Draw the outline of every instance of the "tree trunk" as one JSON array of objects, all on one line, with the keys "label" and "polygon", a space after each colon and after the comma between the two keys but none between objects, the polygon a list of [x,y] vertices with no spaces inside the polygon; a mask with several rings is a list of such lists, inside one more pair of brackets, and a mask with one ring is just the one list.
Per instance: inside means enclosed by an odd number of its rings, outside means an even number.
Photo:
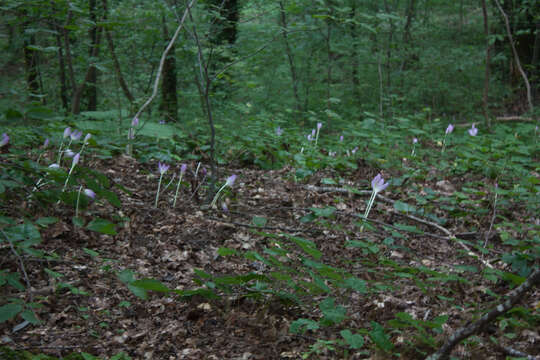
[{"label": "tree trunk", "polygon": [[236,42],[237,34],[237,24],[239,16],[237,0],[211,0],[208,1],[210,9],[216,13],[211,24],[210,37],[211,42],[217,45],[222,45],[226,43],[233,44]]},{"label": "tree trunk", "polygon": [[484,85],[482,101],[483,105],[483,112],[486,126],[489,128],[491,127],[491,121],[489,115],[488,99],[489,91],[490,66],[491,52],[491,46],[489,36],[489,27],[487,7],[486,0],[481,0],[482,9],[484,26],[484,32],[486,39],[486,57]]},{"label": "tree trunk", "polygon": [[67,91],[66,77],[65,64],[62,44],[62,40],[61,35],[62,31],[61,27],[56,24],[54,25],[56,32],[56,42],[58,49],[59,74],[60,90],[60,95],[62,106],[66,111],[69,109]]},{"label": "tree trunk", "polygon": [[298,92],[298,81],[296,69],[294,61],[294,57],[288,40],[288,34],[286,16],[285,10],[282,1],[279,1],[280,11],[280,24],[282,28],[282,35],[284,40],[286,53],[288,58],[289,66],[291,74],[292,85],[295,102],[295,107],[297,111],[301,110],[300,100]]},{"label": "tree trunk", "polygon": [[[163,68],[162,95],[162,100],[160,108],[167,121],[178,122],[177,93],[176,61],[174,52],[175,48],[173,44],[168,55],[165,60]],[[166,18],[164,14],[162,14],[163,30],[163,35],[165,43],[169,42],[169,34],[166,22]]]},{"label": "tree trunk", "polygon": [[[98,52],[94,50],[99,46],[98,34],[97,25],[97,17],[96,0],[89,0],[89,9],[90,21],[92,22],[92,26],[89,31],[90,46],[89,51],[90,65],[89,70],[89,74],[87,82],[88,84],[86,94],[88,102],[87,107],[88,111],[97,111],[97,88],[98,70],[94,65]],[[96,53],[96,57],[92,56]]]},{"label": "tree trunk", "polygon": [[[108,47],[112,57],[115,74],[125,96],[132,105],[135,100],[128,87],[121,70],[120,64],[116,55],[115,49],[112,36],[108,28],[105,28],[105,35],[108,43]],[[103,15],[106,20],[108,13],[108,7],[107,0],[102,0],[103,10],[104,14]]]},{"label": "tree trunk", "polygon": [[352,41],[352,47],[351,51],[352,63],[351,79],[352,85],[352,93],[355,100],[360,106],[360,87],[358,70],[359,66],[358,55],[358,38],[356,20],[356,0],[353,0],[351,6],[351,10],[349,14],[349,18],[351,22],[349,27],[351,35]]}]

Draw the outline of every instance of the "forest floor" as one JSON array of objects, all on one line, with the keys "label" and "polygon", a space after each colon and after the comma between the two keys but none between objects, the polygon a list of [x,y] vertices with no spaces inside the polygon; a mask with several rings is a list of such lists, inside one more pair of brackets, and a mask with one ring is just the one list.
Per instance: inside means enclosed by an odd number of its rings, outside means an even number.
[{"label": "forest floor", "polygon": [[[313,351],[317,339],[336,340],[341,329],[366,329],[372,321],[384,324],[402,311],[418,319],[428,320],[441,315],[449,316],[441,334],[431,334],[440,342],[495,302],[489,291],[504,296],[510,289],[505,282],[490,283],[481,275],[487,261],[473,256],[428,219],[423,223],[396,210],[389,199],[415,204],[415,194],[388,187],[378,198],[369,217],[376,221],[362,231],[358,225],[370,193],[338,192],[345,187],[370,190],[369,181],[378,173],[359,161],[357,170],[341,177],[343,182],[328,187],[321,179],[336,177],[335,173],[322,171],[311,177],[307,183],[294,182],[290,167],[279,170],[221,169],[222,174],[238,174],[226,211],[201,209],[201,201],[192,196],[192,186],[183,186],[176,209],[171,208],[171,198],[162,196],[158,208],[153,206],[157,184],[156,169],[124,156],[108,160],[96,160],[92,167],[103,172],[112,181],[123,186],[125,191],[117,191],[122,201],[121,210],[97,199],[84,213],[111,220],[127,219],[114,236],[97,233],[72,225],[73,211],[65,208],[33,209],[33,216],[57,216],[61,220],[42,231],[42,251],[59,254],[59,260],[38,260],[24,256],[23,260],[32,286],[33,299],[44,306],[36,311],[43,324],[12,330],[21,320],[12,320],[0,326],[0,345],[60,357],[83,351],[100,357],[109,357],[122,351],[134,359],[299,359],[309,351],[317,359],[356,358],[384,359],[392,356],[374,348],[372,338],[364,335],[364,348],[346,353],[338,344]],[[118,273],[130,268],[139,278],[153,278],[173,289],[193,289],[195,268],[214,275],[265,274],[270,270],[262,263],[239,256],[219,256],[218,249],[224,248],[262,253],[274,239],[264,233],[287,234],[313,241],[322,253],[321,263],[344,270],[369,284],[370,292],[340,291],[335,299],[348,310],[343,323],[296,335],[289,331],[291,323],[299,318],[320,319],[319,308],[283,302],[271,296],[261,299],[246,298],[246,289],[241,285],[215,301],[200,296],[183,298],[151,292],[148,300],[138,299],[118,277]],[[453,218],[436,208],[433,216],[448,219],[443,228],[463,239],[484,239],[491,216]],[[495,336],[501,330],[494,326],[467,346],[457,346],[454,356],[473,359],[505,359],[504,355],[488,341],[489,334]],[[389,333],[394,352],[406,359],[418,359],[435,350],[404,329],[402,333]],[[540,356],[538,331],[522,330],[505,344]],[[464,270],[457,278],[466,277],[467,281],[437,280],[425,289],[430,276],[428,271],[413,273],[403,269],[419,268],[442,272],[455,272],[456,266]],[[450,193],[460,188],[464,178],[448,178],[442,175],[436,183],[417,184],[420,188],[428,187],[442,193]],[[9,247],[2,247],[1,268],[16,271],[19,265],[14,257],[8,257]],[[331,206],[336,210],[333,214],[308,222],[302,220],[316,208],[324,209]],[[395,222],[422,230],[397,237],[390,225]],[[524,308],[533,308],[540,295],[538,288],[520,301]],[[495,233],[487,239],[497,252],[505,250]],[[361,239],[373,247],[347,247],[345,243]],[[307,304],[325,298],[321,295],[302,299]],[[43,267],[64,276],[57,279],[44,272]],[[253,216],[267,219],[264,225],[253,224]],[[13,204],[16,213],[26,204]],[[382,172],[385,179],[398,175]],[[184,180],[192,184],[192,173]],[[470,232],[471,226],[483,230]],[[384,240],[393,236],[393,244]],[[489,208],[489,199],[484,199],[485,206]],[[520,213],[512,213],[519,220]]]}]

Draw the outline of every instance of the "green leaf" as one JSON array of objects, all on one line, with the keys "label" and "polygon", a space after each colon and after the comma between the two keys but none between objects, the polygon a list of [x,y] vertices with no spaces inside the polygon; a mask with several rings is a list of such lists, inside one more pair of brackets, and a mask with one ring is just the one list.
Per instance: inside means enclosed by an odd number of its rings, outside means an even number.
[{"label": "green leaf", "polygon": [[0,323],[2,323],[13,318],[23,310],[23,306],[19,304],[9,303],[11,304],[7,304],[0,307]]},{"label": "green leaf", "polygon": [[146,300],[148,299],[148,295],[147,290],[144,289],[136,286],[130,285],[132,284],[127,284],[128,289],[136,296],[141,299]]},{"label": "green leaf", "polygon": [[237,255],[237,251],[234,249],[223,247],[222,247],[218,249],[218,255],[225,257],[226,256]]},{"label": "green leaf", "polygon": [[135,279],[134,273],[133,271],[129,269],[126,269],[118,273],[117,274],[117,275],[120,281],[126,284],[128,284],[136,280]]},{"label": "green leaf", "polygon": [[107,220],[99,218],[97,218],[93,220],[86,226],[87,229],[104,234],[112,235],[116,235],[115,224]]},{"label": "green leaf", "polygon": [[46,268],[43,270],[53,278],[56,279],[63,277],[64,275],[60,273],[53,271],[47,268]]},{"label": "green leaf", "polygon": [[319,306],[324,316],[321,322],[326,325],[332,325],[341,323],[346,317],[346,310],[343,306],[339,305],[335,305],[335,298],[327,298],[320,303]]},{"label": "green leaf", "polygon": [[73,217],[72,220],[73,225],[77,227],[84,227],[85,223],[85,222],[84,218],[80,217]]},{"label": "green leaf", "polygon": [[316,330],[320,327],[318,322],[309,319],[305,319],[301,318],[300,319],[293,321],[290,326],[290,332],[294,334],[302,334],[306,332],[308,330]]},{"label": "green leaf", "polygon": [[83,251],[92,257],[98,257],[100,254],[97,252],[87,248],[83,248]]},{"label": "green leaf", "polygon": [[336,185],[337,183],[334,179],[330,178],[323,178],[321,181],[322,184],[331,185]]},{"label": "green leaf", "polygon": [[314,213],[315,216],[320,217],[324,217],[328,218],[332,216],[335,212],[337,210],[335,207],[329,206],[330,207],[322,208],[315,208],[313,207],[309,209]]},{"label": "green leaf", "polygon": [[34,325],[38,325],[41,323],[37,317],[36,317],[34,312],[32,310],[28,309],[21,313],[21,317],[25,320],[29,322]]},{"label": "green leaf", "polygon": [[364,344],[364,339],[362,335],[358,334],[352,334],[350,330],[342,330],[340,333],[341,335],[345,340],[348,345],[353,349],[360,349]]},{"label": "green leaf", "polygon": [[355,277],[349,277],[344,283],[345,287],[346,287],[363,294],[367,293],[367,290],[366,281],[360,279]]},{"label": "green leaf", "polygon": [[131,283],[132,286],[138,287],[146,290],[160,292],[169,292],[170,290],[169,288],[160,282],[154,279],[140,279],[142,280],[137,280]]},{"label": "green leaf", "polygon": [[102,360],[90,354],[83,352],[82,351],[81,356],[82,356],[84,360]]},{"label": "green leaf", "polygon": [[373,328],[369,333],[369,335],[373,342],[382,350],[387,352],[393,349],[394,345],[390,342],[389,337],[384,331],[384,329],[381,325],[376,322],[372,321],[371,324]]},{"label": "green leaf", "polygon": [[406,203],[402,202],[398,200],[394,203],[394,207],[397,211],[401,212],[410,213],[408,212],[413,212],[417,209],[415,207]]},{"label": "green leaf", "polygon": [[267,223],[267,219],[264,217],[254,216],[252,219],[252,221],[255,226],[264,227]]},{"label": "green leaf", "polygon": [[34,222],[38,225],[42,227],[47,227],[47,226],[55,223],[58,222],[59,219],[56,217],[41,217],[43,218],[39,218]]}]

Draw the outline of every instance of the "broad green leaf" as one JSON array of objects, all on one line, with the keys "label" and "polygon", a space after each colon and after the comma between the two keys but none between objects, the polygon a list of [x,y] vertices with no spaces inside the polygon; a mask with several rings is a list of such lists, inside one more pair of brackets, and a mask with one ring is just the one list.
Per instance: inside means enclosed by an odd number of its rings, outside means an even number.
[{"label": "broad green leaf", "polygon": [[93,220],[86,226],[87,229],[104,234],[112,235],[116,235],[115,224],[107,220],[99,218],[97,218]]},{"label": "broad green leaf", "polygon": [[393,349],[394,345],[390,342],[389,337],[384,331],[384,328],[379,324],[377,322],[371,321],[371,323],[373,330],[369,331],[369,335],[372,340],[378,347],[384,351],[388,352]]},{"label": "broad green leaf", "polygon": [[29,322],[34,325],[37,325],[41,323],[37,317],[36,317],[34,312],[32,310],[28,309],[21,313],[21,317],[25,320]]},{"label": "broad green leaf", "polygon": [[142,280],[137,280],[132,282],[131,285],[137,287],[147,290],[151,291],[162,292],[168,292],[171,290],[170,289],[160,282],[154,279],[140,279]]},{"label": "broad green leaf", "polygon": [[11,304],[7,304],[0,307],[0,323],[2,323],[13,318],[23,310],[23,306],[19,304],[9,303]]},{"label": "broad green leaf", "polygon": [[218,255],[225,257],[226,256],[237,255],[237,251],[234,249],[223,247],[222,247],[218,249]]},{"label": "broad green leaf", "polygon": [[47,227],[47,226],[55,223],[58,222],[59,219],[56,217],[41,217],[43,218],[39,218],[34,222],[37,224],[42,227]]},{"label": "broad green leaf", "polygon": [[252,219],[253,224],[256,226],[262,227],[266,225],[267,223],[267,218],[264,217],[254,216]]},{"label": "broad green leaf", "polygon": [[342,330],[340,333],[341,335],[345,340],[348,345],[353,349],[360,349],[364,344],[364,339],[362,335],[358,334],[354,334],[349,330]]},{"label": "broad green leaf", "polygon": [[290,332],[294,334],[302,334],[306,332],[308,330],[316,330],[320,327],[318,322],[309,319],[305,319],[301,318],[300,319],[293,321],[290,326]]},{"label": "broad green leaf", "polygon": [[92,257],[98,257],[100,254],[97,252],[93,250],[87,248],[83,248],[83,251]]}]

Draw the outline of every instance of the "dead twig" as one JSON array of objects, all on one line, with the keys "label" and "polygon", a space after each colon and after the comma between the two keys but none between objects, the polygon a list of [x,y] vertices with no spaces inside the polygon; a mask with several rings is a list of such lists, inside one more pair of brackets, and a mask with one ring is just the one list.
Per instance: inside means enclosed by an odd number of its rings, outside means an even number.
[{"label": "dead twig", "polygon": [[478,320],[467,326],[461,328],[452,334],[440,349],[425,360],[447,360],[454,347],[470,336],[478,332],[488,324],[512,308],[514,304],[520,300],[525,293],[535,286],[540,284],[540,268],[536,268],[528,277],[525,282],[508,294],[508,299],[504,302],[500,304],[494,309],[485,314]]}]

